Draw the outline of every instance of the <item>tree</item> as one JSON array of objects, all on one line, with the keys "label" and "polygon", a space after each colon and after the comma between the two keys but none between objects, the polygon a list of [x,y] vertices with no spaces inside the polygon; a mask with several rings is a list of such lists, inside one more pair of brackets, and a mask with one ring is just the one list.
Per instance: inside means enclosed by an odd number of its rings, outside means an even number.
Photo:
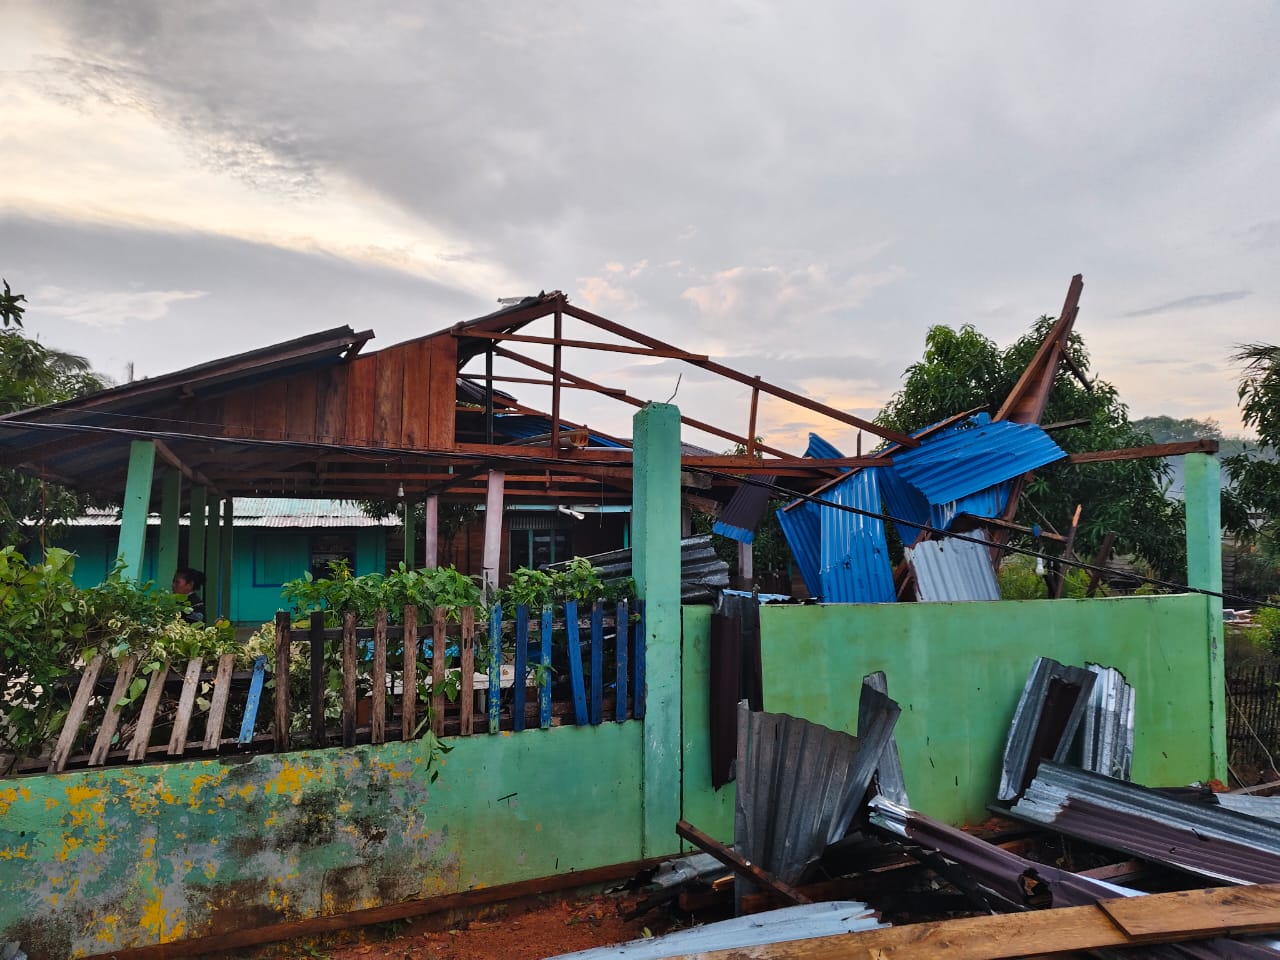
[{"label": "tree", "polygon": [[1273,561],[1280,558],[1280,462],[1277,458],[1280,453],[1280,346],[1255,343],[1240,346],[1232,359],[1244,365],[1238,390],[1243,422],[1257,431],[1258,438],[1257,449],[1228,457],[1224,461],[1238,498],[1263,517],[1262,524],[1256,531],[1262,552]]},{"label": "tree", "polygon": [[[8,283],[3,281],[4,293],[0,297],[0,392],[0,415],[66,400],[103,389],[107,384],[105,378],[93,372],[89,361],[82,357],[48,347],[21,332],[25,296],[12,293]],[[38,519],[40,527],[49,526],[82,514],[87,502],[79,495],[60,485],[45,482],[10,469],[0,469],[0,543],[25,547],[32,532],[24,522]]]},{"label": "tree", "polygon": [[[1072,466],[1054,464],[1041,470],[1026,487],[1018,509],[1017,523],[1065,533],[1077,504],[1083,507],[1074,551],[1089,560],[1108,532],[1115,531],[1117,552],[1134,553],[1166,577],[1182,576],[1185,570],[1184,505],[1164,496],[1170,471],[1161,459],[1142,460]],[[975,407],[995,412],[1009,394],[1054,321],[1042,316],[1028,333],[1004,349],[969,325],[954,329],[940,324],[927,331],[924,357],[905,371],[903,385],[876,418],[878,423],[906,433]],[[1150,435],[1133,426],[1114,386],[1095,378],[1087,387],[1064,367],[1058,371],[1043,419],[1044,424],[1081,422],[1052,431],[1053,439],[1069,453],[1150,445]],[[1072,333],[1065,349],[1079,372],[1088,373],[1091,364],[1082,337]]]}]

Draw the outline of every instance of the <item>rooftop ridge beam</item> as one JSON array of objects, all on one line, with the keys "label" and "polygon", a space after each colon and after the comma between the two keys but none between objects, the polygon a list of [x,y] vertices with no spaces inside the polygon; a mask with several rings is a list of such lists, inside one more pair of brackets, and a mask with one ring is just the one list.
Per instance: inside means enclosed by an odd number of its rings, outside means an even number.
[{"label": "rooftop ridge beam", "polygon": [[509,341],[612,352],[654,357],[662,359],[675,359],[695,363],[706,362],[710,359],[707,355],[690,353],[673,347],[660,349],[650,347],[579,340],[560,337],[549,337],[493,331],[477,332],[464,331],[453,331],[453,336],[460,338],[474,338],[495,341]]}]

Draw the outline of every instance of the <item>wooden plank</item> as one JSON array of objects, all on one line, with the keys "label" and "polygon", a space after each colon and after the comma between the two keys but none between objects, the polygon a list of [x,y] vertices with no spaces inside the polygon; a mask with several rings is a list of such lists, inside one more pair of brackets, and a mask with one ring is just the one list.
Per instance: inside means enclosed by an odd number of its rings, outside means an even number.
[{"label": "wooden plank", "polygon": [[291,622],[288,614],[283,611],[278,611],[275,618],[276,634],[276,649],[274,669],[274,727],[275,751],[287,751],[290,746],[289,715],[289,671],[291,644]]},{"label": "wooden plank", "polygon": [[403,386],[401,405],[403,413],[399,442],[400,446],[412,449],[426,447],[429,435],[428,405],[429,397],[431,348],[426,340],[401,346],[404,351]]},{"label": "wooden plank", "polygon": [[629,605],[626,599],[617,602],[615,615],[616,627],[615,645],[616,649],[616,678],[615,721],[620,722],[627,720],[628,704],[629,621]]},{"label": "wooden plank", "polygon": [[[1107,900],[1093,905],[974,917],[906,925],[740,949],[699,952],[699,960],[846,960],[999,960],[1033,955],[1058,956],[1080,951],[1202,939],[1208,936],[1280,931],[1280,885],[1226,887]],[[1132,937],[1109,916],[1112,908],[1135,923],[1135,928],[1153,931]],[[1161,918],[1158,930],[1140,920],[1148,912]]]},{"label": "wooden plank", "polygon": [[636,599],[638,620],[633,626],[632,668],[633,672],[632,704],[633,716],[637,719],[642,719],[645,715],[646,690],[645,633],[645,621],[644,600]]},{"label": "wooden plank", "polygon": [[590,625],[591,630],[590,641],[590,662],[591,666],[590,679],[589,721],[593,725],[599,725],[602,721],[603,667],[603,602],[597,599],[593,604]]},{"label": "wooden plank", "polygon": [[251,389],[240,389],[226,395],[223,399],[223,422],[222,436],[237,438],[254,436],[254,400],[255,392]]},{"label": "wooden plank", "polygon": [[374,401],[373,438],[383,445],[396,445],[401,437],[403,389],[405,355],[403,349],[389,348],[372,355],[377,361]]},{"label": "wooden plank", "polygon": [[355,358],[348,366],[346,419],[346,442],[357,444],[371,444],[374,437],[374,402],[377,367],[377,354]]},{"label": "wooden plank", "polygon": [[575,723],[580,726],[588,724],[589,718],[586,695],[577,605],[576,601],[566,601],[564,607],[567,638],[567,650],[572,698],[574,709]]},{"label": "wooden plank", "polygon": [[1068,455],[1065,462],[1072,464],[1119,461],[1176,456],[1194,453],[1217,453],[1219,448],[1218,441],[1210,438],[1202,438],[1197,440],[1148,445],[1139,447],[1077,453]]},{"label": "wooden plank", "polygon": [[529,613],[527,605],[520,604],[516,608],[514,669],[514,682],[512,692],[512,729],[517,732],[525,730],[526,725],[526,694],[528,671],[527,663],[529,627]]},{"label": "wooden plank", "polygon": [[427,411],[428,423],[427,444],[431,450],[452,450],[456,444],[455,435],[458,357],[456,340],[452,336],[442,335],[428,339],[430,366]]},{"label": "wooden plank", "polygon": [[460,735],[469,736],[473,733],[474,715],[474,610],[470,606],[462,610],[462,633],[460,643],[460,690],[459,694],[460,718]]},{"label": "wooden plank", "polygon": [[447,646],[446,625],[446,610],[442,607],[436,607],[433,614],[433,644],[431,700],[431,728],[436,737],[441,737],[444,733],[445,709],[446,698],[443,690],[446,667]]},{"label": "wooden plank", "polygon": [[100,766],[104,764],[119,723],[122,710],[120,700],[125,697],[138,663],[138,655],[129,653],[119,664],[117,675],[107,702],[106,712],[90,755],[88,766]]},{"label": "wooden plank", "polygon": [[714,857],[726,866],[761,887],[777,894],[792,904],[803,904],[812,902],[807,896],[758,865],[747,860],[738,853],[722,844],[684,820],[678,820],[675,831],[678,835]]},{"label": "wooden plank", "polygon": [[169,671],[169,661],[162,662],[159,668],[151,674],[144,702],[135,726],[133,737],[128,753],[128,760],[135,762],[144,760],[148,748],[155,717],[164,689]]},{"label": "wooden plank", "polygon": [[282,381],[267,381],[257,386],[253,392],[253,412],[254,420],[253,437],[257,439],[283,439],[285,434],[288,395],[286,383]]},{"label": "wooden plank", "polygon": [[317,432],[317,390],[316,373],[309,371],[292,376],[286,382],[286,436],[292,440],[313,440]]},{"label": "wooden plank", "polygon": [[543,675],[539,690],[539,704],[540,728],[547,729],[551,724],[551,663],[553,611],[549,605],[542,609],[539,635],[540,643],[540,662],[543,668]]},{"label": "wooden plank", "polygon": [[197,657],[189,661],[185,674],[167,752],[168,756],[183,756],[187,747],[187,736],[195,706],[196,697],[199,690],[202,659]]},{"label": "wooden plank", "polygon": [[318,442],[341,442],[346,437],[346,392],[348,380],[348,368],[344,365],[317,371],[316,428]]},{"label": "wooden plank", "polygon": [[313,611],[310,616],[309,642],[311,743],[315,746],[320,747],[326,745],[327,739],[325,728],[324,694],[326,685],[325,668],[325,616],[323,611]]},{"label": "wooden plank", "polygon": [[489,621],[488,672],[488,687],[486,693],[489,725],[488,733],[493,736],[500,731],[501,707],[501,676],[502,656],[501,645],[502,623],[502,608],[500,604],[496,604],[491,608]]},{"label": "wooden plank", "polygon": [[695,354],[675,348],[662,349],[651,347],[571,339],[562,337],[549,337],[499,332],[479,333],[468,331],[458,331],[452,334],[456,337],[479,338],[494,341],[505,341],[549,345],[614,353],[639,355],[663,359],[685,360],[691,362],[706,361],[710,359],[707,354]]},{"label": "wooden plank", "polygon": [[343,618],[342,659],[342,728],[343,746],[350,747],[356,745],[357,707],[356,682],[357,678],[356,631],[356,617],[354,612],[347,611]]},{"label": "wooden plank", "polygon": [[211,699],[203,747],[207,751],[217,751],[220,746],[231,685],[231,676],[234,669],[235,654],[229,653],[222,655],[219,659],[214,681],[214,687]]},{"label": "wooden plank", "polygon": [[266,656],[260,655],[255,660],[240,730],[237,741],[240,746],[248,745],[253,739],[255,724],[265,678]]},{"label": "wooden plank", "polygon": [[402,636],[403,658],[401,684],[402,690],[401,731],[401,739],[405,741],[413,739],[416,729],[418,639],[417,624],[417,607],[413,605],[406,605],[403,611],[403,632]]},{"label": "wooden plank", "polygon": [[375,613],[373,660],[371,671],[371,703],[370,724],[371,744],[381,744],[386,741],[385,720],[387,684],[387,612],[385,607],[379,607]]},{"label": "wooden plank", "polygon": [[93,695],[93,689],[103,665],[104,657],[99,653],[87,665],[51,757],[48,768],[48,772],[62,772],[69,758],[80,726],[83,721]]}]

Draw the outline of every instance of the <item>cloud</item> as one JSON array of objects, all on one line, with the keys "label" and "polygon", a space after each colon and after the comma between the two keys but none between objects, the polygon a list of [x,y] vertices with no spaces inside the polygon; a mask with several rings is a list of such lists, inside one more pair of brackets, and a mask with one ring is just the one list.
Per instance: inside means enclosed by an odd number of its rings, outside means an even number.
[{"label": "cloud", "polygon": [[31,298],[40,303],[41,312],[91,327],[104,328],[118,328],[137,321],[148,322],[160,319],[168,315],[173,304],[208,296],[208,291],[153,290],[139,291],[98,291],[78,293],[52,286],[36,288]]},{"label": "cloud", "polygon": [[1176,311],[1196,309],[1224,304],[1243,299],[1251,295],[1249,289],[1216,293],[1195,295],[1164,303],[1155,306],[1126,313],[1122,315],[1129,318],[1146,317]]}]

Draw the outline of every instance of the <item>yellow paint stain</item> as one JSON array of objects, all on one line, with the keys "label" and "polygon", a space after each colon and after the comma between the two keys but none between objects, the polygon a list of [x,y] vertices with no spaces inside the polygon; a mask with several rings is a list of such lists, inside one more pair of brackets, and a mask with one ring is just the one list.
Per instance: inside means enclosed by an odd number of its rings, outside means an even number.
[{"label": "yellow paint stain", "polygon": [[542,828],[541,824],[540,822],[535,824],[535,832],[540,832]]},{"label": "yellow paint stain", "polygon": [[191,787],[192,797],[190,803],[191,808],[194,809],[198,807],[200,803],[199,794],[207,787],[215,787],[221,784],[225,774],[204,774],[194,777],[191,783]]},{"label": "yellow paint stain", "polygon": [[339,803],[336,809],[339,815],[348,815],[353,809],[353,804],[349,801],[344,800]]},{"label": "yellow paint stain", "polygon": [[28,844],[24,844],[18,847],[8,848],[0,848],[0,861],[13,860],[26,860],[30,859],[30,852]]},{"label": "yellow paint stain", "polygon": [[159,795],[159,799],[167,805],[174,805],[178,802],[176,797],[166,786]]},{"label": "yellow paint stain", "polygon": [[67,796],[67,800],[70,805],[74,806],[99,797],[103,796],[103,790],[99,788],[75,785],[77,786],[68,786],[65,790]]},{"label": "yellow paint stain", "polygon": [[108,944],[114,944],[116,939],[115,933],[121,919],[120,914],[108,914],[98,919],[99,928],[94,937],[101,943]]},{"label": "yellow paint stain", "polygon": [[272,791],[278,796],[290,795],[296,803],[300,803],[303,785],[320,777],[320,773],[301,764],[284,762],[280,772],[268,785],[268,790]]},{"label": "yellow paint stain", "polygon": [[52,809],[58,806],[60,802],[56,799],[52,797],[47,797],[45,801],[45,805],[46,809]]},{"label": "yellow paint stain", "polygon": [[140,925],[157,938],[162,935],[167,914],[163,906],[163,895],[162,891],[157,891],[155,898],[147,906],[140,919]]},{"label": "yellow paint stain", "polygon": [[18,791],[11,787],[0,790],[0,816],[7,814],[11,805],[17,801],[18,797]]},{"label": "yellow paint stain", "polygon": [[500,732],[503,737],[510,737],[514,731],[504,730]]},{"label": "yellow paint stain", "polygon": [[256,784],[249,783],[241,788],[232,792],[236,794],[246,801],[250,800],[257,788]]},{"label": "yellow paint stain", "polygon": [[46,900],[51,906],[56,907],[58,904],[60,898],[60,894],[54,893],[50,895],[45,897]]},{"label": "yellow paint stain", "polygon": [[90,848],[94,854],[100,855],[106,852],[109,840],[115,839],[115,836],[109,836],[105,833],[99,835]]},{"label": "yellow paint stain", "polygon": [[61,847],[55,855],[55,860],[62,862],[66,862],[70,857],[83,843],[83,838],[70,834],[63,834]]},{"label": "yellow paint stain", "polygon": [[153,836],[147,836],[142,838],[142,847],[141,854],[144,859],[148,859],[153,856],[157,838]]},{"label": "yellow paint stain", "polygon": [[204,873],[207,880],[213,880],[216,876],[218,868],[216,862],[206,862],[204,869]]}]

